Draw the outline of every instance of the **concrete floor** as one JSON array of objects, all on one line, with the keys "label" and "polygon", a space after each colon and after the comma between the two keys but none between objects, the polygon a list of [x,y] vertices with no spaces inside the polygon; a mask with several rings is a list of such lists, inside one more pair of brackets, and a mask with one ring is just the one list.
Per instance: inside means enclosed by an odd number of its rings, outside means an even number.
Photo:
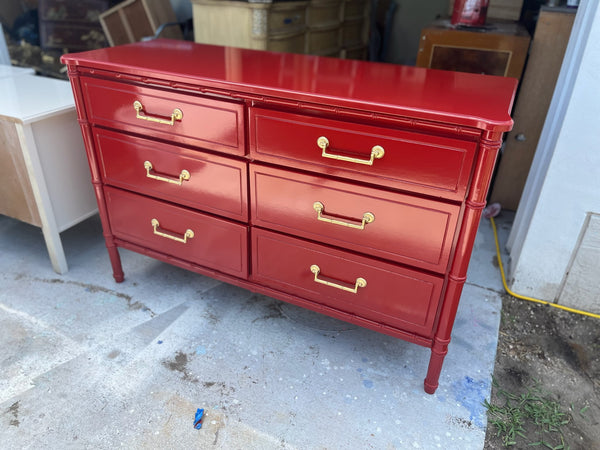
[{"label": "concrete floor", "polygon": [[[52,271],[40,230],[0,215],[0,448],[124,448],[326,449],[482,449],[486,424],[484,399],[489,398],[501,309],[499,272],[493,262],[495,252],[490,222],[483,219],[437,394],[425,395],[423,386],[430,350],[292,306],[121,249],[126,281],[121,284],[114,283],[97,216],[61,234],[71,270],[62,277]],[[197,407],[207,410],[201,431],[192,427]],[[511,221],[499,219],[499,229],[505,235]]]}]

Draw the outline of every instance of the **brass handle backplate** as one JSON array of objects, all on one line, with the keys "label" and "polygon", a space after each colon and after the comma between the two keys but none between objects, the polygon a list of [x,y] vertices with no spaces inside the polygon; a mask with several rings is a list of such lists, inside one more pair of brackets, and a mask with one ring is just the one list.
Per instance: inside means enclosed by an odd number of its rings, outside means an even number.
[{"label": "brass handle backplate", "polygon": [[347,287],[339,284],[319,279],[318,276],[321,270],[318,265],[311,265],[310,270],[314,275],[314,281],[317,283],[323,284],[334,288],[349,292],[356,294],[359,288],[363,288],[367,286],[367,282],[364,278],[360,277],[356,279],[355,283],[354,288]]},{"label": "brass handle backplate", "polygon": [[360,225],[342,221],[337,219],[329,218],[323,216],[324,208],[323,203],[317,201],[313,204],[313,208],[317,213],[317,220],[338,225],[361,230],[365,229],[366,224],[374,222],[375,218],[374,214],[366,211],[363,215],[362,222]]},{"label": "brass handle backplate", "polygon": [[322,136],[317,139],[317,144],[322,150],[322,157],[338,160],[350,162],[360,164],[372,166],[375,159],[382,159],[385,153],[384,149],[380,145],[376,145],[372,147],[370,156],[370,160],[365,160],[346,156],[338,155],[327,153],[327,149],[329,146],[329,141],[326,137]]},{"label": "brass handle backplate", "polygon": [[191,229],[187,229],[183,235],[183,237],[181,237],[166,233],[159,230],[160,225],[158,219],[152,218],[151,222],[153,229],[153,233],[156,235],[173,240],[179,242],[183,243],[187,243],[187,239],[190,239],[194,237],[194,233]]},{"label": "brass handle backplate", "polygon": [[175,121],[177,120],[181,121],[183,116],[182,110],[178,108],[174,109],[171,115],[170,119],[167,119],[150,115],[144,113],[144,109],[142,103],[137,100],[133,102],[133,106],[136,111],[136,118],[139,119],[162,124],[170,125],[174,125]]},{"label": "brass handle backplate", "polygon": [[184,169],[181,172],[178,179],[170,178],[165,177],[151,174],[150,171],[153,170],[153,164],[149,161],[144,161],[144,167],[146,170],[146,177],[151,178],[156,180],[178,185],[181,186],[183,182],[189,180],[191,177],[190,172]]}]

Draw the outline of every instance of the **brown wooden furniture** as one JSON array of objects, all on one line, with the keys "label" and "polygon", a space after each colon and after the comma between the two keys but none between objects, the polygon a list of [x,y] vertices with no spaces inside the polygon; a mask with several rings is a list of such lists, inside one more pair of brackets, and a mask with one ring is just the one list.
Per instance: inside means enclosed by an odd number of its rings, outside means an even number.
[{"label": "brown wooden furniture", "polygon": [[362,59],[367,57],[367,46],[369,39],[369,19],[370,9],[368,0],[345,0],[343,3],[343,14],[341,43],[342,49],[342,57],[353,59]]},{"label": "brown wooden furniture", "polygon": [[530,36],[524,27],[515,22],[501,21],[490,23],[483,29],[454,28],[448,20],[441,20],[422,30],[416,65],[420,67],[513,77],[519,79],[523,70],[530,42]]},{"label": "brown wooden furniture", "polygon": [[39,9],[38,7],[41,47],[47,50],[51,49],[73,51],[78,51],[103,47],[107,44],[99,20],[99,15],[109,7],[109,0],[80,0],[75,2],[68,0],[39,0]]},{"label": "brown wooden furniture", "polygon": [[490,200],[501,203],[504,209],[513,210],[517,209],[537,146],[560,70],[575,16],[575,10],[567,8],[542,8],[532,42],[529,59],[522,80],[520,92],[515,107],[514,114],[515,126],[507,136],[506,143],[500,161]]},{"label": "brown wooden furniture", "polygon": [[193,7],[194,37],[195,41],[202,43],[233,46],[254,49],[303,53],[305,48],[306,18],[307,1],[277,2],[253,3],[255,2],[210,0],[192,0]]},{"label": "brown wooden furniture", "polygon": [[199,43],[223,45],[254,49],[353,58],[366,58],[369,23],[369,2],[365,0],[321,0],[299,1],[275,1],[255,2],[219,0],[192,0],[195,41]]}]

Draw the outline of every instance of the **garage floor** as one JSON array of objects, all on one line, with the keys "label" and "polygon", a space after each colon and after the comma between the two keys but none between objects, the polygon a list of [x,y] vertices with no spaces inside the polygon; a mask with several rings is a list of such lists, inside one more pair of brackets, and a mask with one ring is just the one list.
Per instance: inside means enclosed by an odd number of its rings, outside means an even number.
[{"label": "garage floor", "polygon": [[[97,216],[61,234],[71,270],[62,277],[52,271],[40,230],[0,215],[0,440],[2,448],[123,448],[324,449],[403,449],[408,448],[483,449],[486,417],[482,403],[489,395],[498,335],[501,283],[495,261],[493,234],[488,220],[482,222],[449,349],[436,395],[422,391],[430,350],[185,271],[121,249],[126,281],[121,284],[114,283]],[[193,429],[196,409],[206,409],[202,430]],[[511,220],[497,218],[503,240]]]}]

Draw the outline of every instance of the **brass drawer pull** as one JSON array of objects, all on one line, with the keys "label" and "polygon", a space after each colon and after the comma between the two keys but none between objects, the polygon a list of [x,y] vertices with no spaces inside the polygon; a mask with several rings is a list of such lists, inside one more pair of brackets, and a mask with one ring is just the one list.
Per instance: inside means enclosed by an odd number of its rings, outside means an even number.
[{"label": "brass drawer pull", "polygon": [[153,164],[149,161],[144,161],[144,167],[146,170],[146,177],[151,178],[156,180],[178,185],[181,186],[183,182],[189,180],[191,176],[189,171],[185,170],[186,169],[182,170],[179,176],[179,179],[174,179],[156,175],[151,174],[150,171],[153,170]]},{"label": "brass drawer pull", "polygon": [[320,136],[317,141],[318,146],[322,149],[322,157],[328,158],[360,164],[372,166],[375,159],[382,159],[385,153],[383,147],[376,145],[372,147],[370,156],[370,160],[365,160],[346,156],[338,155],[327,153],[327,149],[329,145],[329,141],[326,137]]},{"label": "brass drawer pull", "polygon": [[182,120],[183,115],[182,110],[178,108],[174,109],[170,119],[165,119],[160,117],[156,117],[149,115],[143,115],[144,111],[143,105],[137,100],[133,102],[133,106],[136,111],[136,118],[138,119],[145,120],[162,124],[170,125],[172,126],[176,120]]},{"label": "brass drawer pull", "polygon": [[364,278],[360,277],[356,279],[354,288],[347,287],[331,282],[323,280],[317,279],[320,272],[320,267],[317,265],[311,265],[310,270],[314,275],[314,282],[318,283],[356,294],[359,287],[363,288],[367,286],[367,282]]},{"label": "brass drawer pull", "polygon": [[356,229],[363,230],[365,229],[366,224],[374,222],[375,218],[374,214],[367,212],[363,213],[362,223],[359,225],[350,223],[335,219],[323,217],[324,205],[320,202],[316,201],[313,205],[314,210],[317,212],[317,220],[325,222],[343,226]]},{"label": "brass drawer pull", "polygon": [[158,230],[160,226],[158,219],[152,218],[151,222],[153,229],[154,234],[159,236],[183,243],[187,243],[187,239],[190,238],[190,239],[194,237],[194,233],[191,229],[187,229],[182,237],[180,237],[165,233]]}]

